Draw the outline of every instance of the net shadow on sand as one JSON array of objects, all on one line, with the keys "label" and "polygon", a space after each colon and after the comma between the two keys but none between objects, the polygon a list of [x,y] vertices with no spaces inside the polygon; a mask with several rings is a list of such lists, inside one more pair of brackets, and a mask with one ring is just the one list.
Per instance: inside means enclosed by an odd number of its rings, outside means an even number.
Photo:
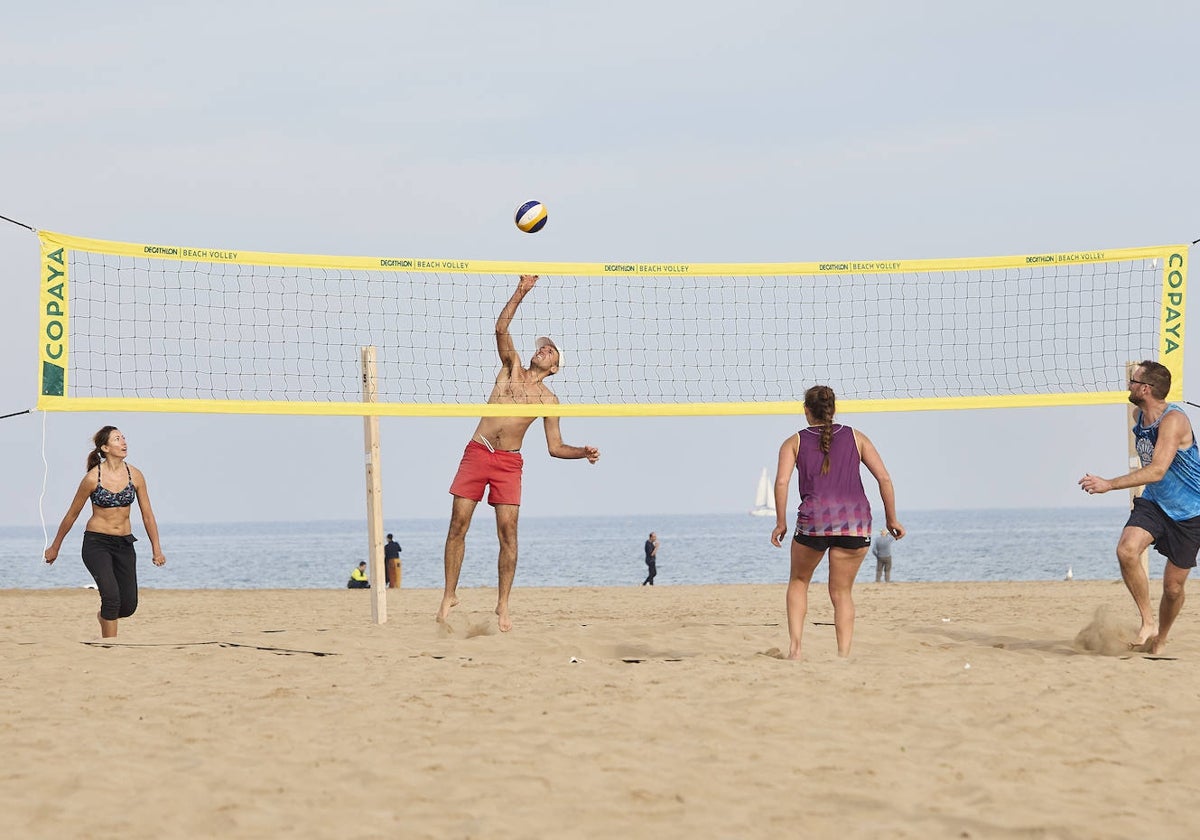
[{"label": "net shadow on sand", "polygon": [[179,648],[195,646],[216,646],[224,648],[244,648],[268,652],[280,655],[310,655],[320,657],[339,655],[332,652],[292,649],[213,640],[208,641],[186,642],[142,643],[128,643],[96,641],[85,641],[80,643],[89,646],[107,648],[156,647]]}]

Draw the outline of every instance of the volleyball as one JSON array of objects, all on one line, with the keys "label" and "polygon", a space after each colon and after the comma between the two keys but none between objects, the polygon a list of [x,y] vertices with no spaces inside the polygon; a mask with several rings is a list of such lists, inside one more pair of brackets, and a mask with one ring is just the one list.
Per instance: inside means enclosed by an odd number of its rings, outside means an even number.
[{"label": "volleyball", "polygon": [[526,233],[536,233],[544,227],[548,218],[547,210],[541,202],[534,200],[526,202],[519,206],[515,214],[515,223],[520,230]]}]

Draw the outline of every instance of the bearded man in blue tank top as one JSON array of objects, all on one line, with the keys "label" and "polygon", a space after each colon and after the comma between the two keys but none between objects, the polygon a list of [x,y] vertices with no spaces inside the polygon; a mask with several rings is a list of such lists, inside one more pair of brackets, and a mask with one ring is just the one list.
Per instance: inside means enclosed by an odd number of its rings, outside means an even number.
[{"label": "bearded man in blue tank top", "polygon": [[[1140,409],[1133,430],[1141,466],[1125,475],[1108,480],[1088,473],[1078,483],[1089,495],[1145,485],[1143,494],[1134,500],[1134,507],[1118,541],[1117,554],[1122,576],[1139,610],[1142,625],[1131,647],[1158,655],[1164,649],[1168,634],[1183,605],[1185,583],[1200,551],[1200,453],[1189,419],[1179,405],[1165,402],[1171,388],[1171,370],[1154,361],[1142,361],[1133,371],[1128,383],[1129,401]],[[1163,589],[1157,620],[1151,605],[1148,576],[1139,559],[1151,544],[1167,559],[1163,574]]]}]

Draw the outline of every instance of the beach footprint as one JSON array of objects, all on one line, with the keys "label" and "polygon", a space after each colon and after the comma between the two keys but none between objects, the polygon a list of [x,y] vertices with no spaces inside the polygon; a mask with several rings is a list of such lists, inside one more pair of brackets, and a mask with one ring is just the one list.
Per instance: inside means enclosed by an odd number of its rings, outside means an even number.
[{"label": "beach footprint", "polygon": [[466,623],[464,628],[461,632],[455,629],[455,624],[448,620],[437,622],[437,628],[436,633],[439,638],[464,638],[468,639],[483,636],[494,635],[499,631],[491,617],[477,618],[468,617],[460,619]]}]

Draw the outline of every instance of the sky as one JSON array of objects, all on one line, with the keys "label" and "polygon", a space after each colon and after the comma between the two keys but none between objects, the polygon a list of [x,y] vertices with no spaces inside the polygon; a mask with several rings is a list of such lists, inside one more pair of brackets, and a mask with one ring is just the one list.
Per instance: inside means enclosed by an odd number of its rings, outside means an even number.
[{"label": "sky", "polygon": [[[77,2],[14,6],[0,31],[0,213],[42,229],[104,239],[279,252],[535,261],[750,262],[940,258],[1086,250],[1182,242],[1200,237],[1195,137],[1200,136],[1200,65],[1193,56],[1200,6],[1186,2],[834,3],[830,2],[382,3],[209,2],[200,15],[176,4],[127,2],[115,9]],[[1,421],[11,467],[0,487],[0,525],[57,525],[80,479],[92,433],[109,422],[123,429],[162,523],[365,518],[363,423],[356,418],[34,412]],[[1086,471],[1112,477],[1128,470],[1124,407],[846,414],[874,441],[894,479],[899,510],[1127,505],[1126,496],[1086,497],[1075,484]],[[563,418],[564,441],[600,447],[599,464],[549,458],[536,425],[527,437],[523,516],[716,513],[748,511],[759,476],[802,417]],[[474,419],[382,418],[384,524],[401,534],[405,518],[449,517],[449,485]],[[9,298],[0,312],[0,415],[36,403],[38,243],[30,231],[0,222],[0,272]],[[516,231],[511,211],[529,197],[546,202],[551,222],[534,237]],[[1197,339],[1187,346],[1182,396],[1200,402]]]}]

